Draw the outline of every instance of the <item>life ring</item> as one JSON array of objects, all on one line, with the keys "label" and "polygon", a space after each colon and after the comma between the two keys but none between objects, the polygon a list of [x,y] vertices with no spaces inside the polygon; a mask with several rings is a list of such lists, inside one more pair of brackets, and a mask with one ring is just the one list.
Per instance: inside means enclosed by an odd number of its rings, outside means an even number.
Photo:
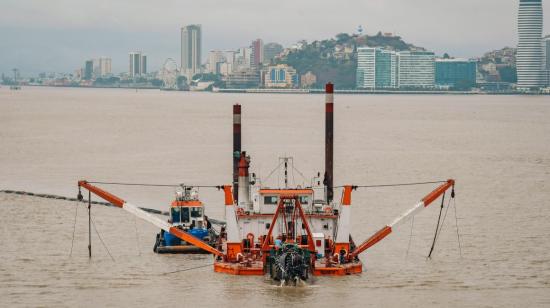
[{"label": "life ring", "polygon": [[325,207],[324,211],[326,215],[327,214],[332,214],[332,208],[328,207]]}]

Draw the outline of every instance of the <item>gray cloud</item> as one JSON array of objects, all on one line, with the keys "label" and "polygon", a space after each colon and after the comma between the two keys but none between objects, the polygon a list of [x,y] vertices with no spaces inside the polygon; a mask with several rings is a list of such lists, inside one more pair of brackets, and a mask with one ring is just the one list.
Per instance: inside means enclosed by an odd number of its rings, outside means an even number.
[{"label": "gray cloud", "polygon": [[[293,1],[281,0],[276,2],[243,0],[231,1],[181,1],[170,0],[158,1],[126,0],[109,1],[105,0],[2,0],[0,8],[0,72],[7,72],[13,67],[19,67],[25,73],[35,73],[41,71],[71,71],[83,65],[84,59],[102,56],[113,57],[113,69],[118,72],[127,70],[127,55],[129,51],[141,50],[149,55],[150,70],[156,70],[168,56],[179,60],[179,30],[182,25],[193,23],[203,24],[203,48],[205,53],[211,49],[228,49],[246,45],[254,38],[260,37],[266,41],[276,41],[287,45],[301,39],[313,40],[331,37],[338,32],[352,32],[361,24],[368,33],[373,34],[379,31],[394,32],[408,41],[440,53],[447,52],[453,55],[469,57],[479,55],[486,51],[516,44],[516,20],[517,0],[384,0],[358,1],[344,0],[322,3],[311,0]],[[543,6],[550,15],[550,5],[548,1]],[[550,32],[550,25],[545,23],[545,34]]]}]

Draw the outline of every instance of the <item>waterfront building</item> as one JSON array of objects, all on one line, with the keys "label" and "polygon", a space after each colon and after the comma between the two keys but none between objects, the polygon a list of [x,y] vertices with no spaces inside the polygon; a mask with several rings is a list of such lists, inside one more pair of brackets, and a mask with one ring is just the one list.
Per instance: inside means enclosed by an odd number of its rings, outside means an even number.
[{"label": "waterfront building", "polygon": [[294,68],[285,64],[277,64],[279,65],[268,66],[265,72],[265,81],[264,83],[266,88],[291,88],[298,85],[298,76]]},{"label": "waterfront building", "polygon": [[223,80],[224,80],[226,84],[226,88],[236,89],[251,88],[257,88],[259,84],[260,80],[260,75],[258,71],[250,69],[243,69],[232,72],[225,76]]},{"label": "waterfront building", "polygon": [[433,52],[425,51],[402,51],[397,53],[398,72],[397,85],[400,89],[405,88],[433,88],[435,84],[435,55]]},{"label": "waterfront building", "polygon": [[219,50],[213,50],[209,52],[208,61],[208,72],[216,74],[220,74],[220,65],[226,62],[223,51]]},{"label": "waterfront building", "polygon": [[225,59],[226,63],[233,65],[235,61],[236,53],[235,51],[231,50],[226,50],[222,52]]},{"label": "waterfront building", "polygon": [[442,86],[446,86],[462,88],[470,88],[475,86],[476,84],[477,62],[475,60],[459,59],[435,59],[435,84]]},{"label": "waterfront building", "polygon": [[147,72],[147,56],[143,54],[140,52],[130,52],[129,55],[129,76],[132,78],[138,77],[146,74]]},{"label": "waterfront building", "polygon": [[82,79],[87,80],[91,80],[93,76],[94,61],[92,59],[85,61],[84,74],[84,75]]},{"label": "waterfront building", "polygon": [[141,56],[141,73],[142,75],[146,75],[148,71],[147,70],[147,55],[143,54]]},{"label": "waterfront building", "polygon": [[263,40],[259,38],[251,42],[251,66],[257,68],[264,62],[264,47]]},{"label": "waterfront building", "polygon": [[310,71],[309,71],[305,74],[301,75],[300,79],[300,83],[301,87],[306,88],[307,88],[311,87],[317,83],[317,76]]},{"label": "waterfront building", "polygon": [[110,75],[112,71],[112,63],[111,58],[104,57],[100,57],[99,60],[99,75],[103,77],[104,76]]},{"label": "waterfront building", "polygon": [[544,58],[545,60],[545,65],[547,86],[550,86],[550,36],[546,36],[543,41],[544,42],[543,44],[545,56]]},{"label": "waterfront building", "polygon": [[379,49],[376,50],[375,82],[375,86],[377,89],[390,88],[397,88],[397,55],[394,51]]},{"label": "waterfront building", "polygon": [[251,58],[252,49],[248,47],[242,47],[244,48],[239,48],[235,55],[234,64],[234,70],[238,71],[241,70],[246,70],[251,68],[251,62],[252,56]]},{"label": "waterfront building", "polygon": [[221,76],[226,76],[232,72],[233,70],[233,64],[231,63],[223,62],[225,63],[220,63],[219,68],[219,74],[223,75]]},{"label": "waterfront building", "polygon": [[181,28],[181,70],[182,74],[186,76],[188,80],[191,80],[194,75],[201,72],[201,54],[202,36],[201,25],[196,24],[194,25],[189,25]]},{"label": "waterfront building", "polygon": [[518,18],[518,36],[517,65],[518,89],[526,89],[539,88],[545,85],[545,77],[543,65],[542,32],[543,23],[542,0],[520,0]]},{"label": "waterfront building", "polygon": [[379,48],[363,47],[359,47],[357,50],[357,56],[358,62],[356,74],[356,84],[357,88],[375,89],[392,88],[397,88],[397,54],[393,51]]},{"label": "waterfront building", "polygon": [[273,61],[275,57],[281,53],[284,49],[282,45],[277,43],[272,42],[264,45],[264,62],[265,64],[269,64]]},{"label": "waterfront building", "polygon": [[376,48],[366,47],[358,47],[357,50],[357,59],[356,84],[357,88],[362,88],[375,89],[375,68]]}]

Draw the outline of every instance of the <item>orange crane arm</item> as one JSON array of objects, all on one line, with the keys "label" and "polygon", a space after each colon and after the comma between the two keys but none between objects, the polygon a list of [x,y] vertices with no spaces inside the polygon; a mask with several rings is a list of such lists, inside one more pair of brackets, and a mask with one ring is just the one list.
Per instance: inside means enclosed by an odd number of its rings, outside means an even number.
[{"label": "orange crane arm", "polygon": [[191,244],[217,256],[223,256],[222,252],[212,247],[203,241],[180,229],[173,226],[167,222],[139,208],[139,207],[129,203],[122,199],[108,192],[85,181],[79,181],[78,184],[79,188],[82,187],[88,190],[96,195],[118,207],[123,209],[144,220],[181,239]]},{"label": "orange crane arm", "polygon": [[420,211],[430,205],[434,201],[446,192],[451,186],[454,190],[455,181],[452,179],[450,179],[427,195],[418,203],[414,207],[410,209],[402,215],[397,218],[390,224],[385,226],[374,234],[361,244],[350,254],[350,258],[354,258],[383,239],[391,233],[393,229],[407,221]]}]

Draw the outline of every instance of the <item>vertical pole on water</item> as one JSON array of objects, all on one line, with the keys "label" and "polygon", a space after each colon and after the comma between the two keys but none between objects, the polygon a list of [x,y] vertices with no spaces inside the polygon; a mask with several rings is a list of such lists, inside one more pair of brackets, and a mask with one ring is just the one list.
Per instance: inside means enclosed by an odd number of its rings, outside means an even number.
[{"label": "vertical pole on water", "polygon": [[89,243],[88,247],[89,253],[89,257],[90,259],[92,255],[91,254],[91,193],[89,190],[88,205],[89,223]]},{"label": "vertical pole on water", "polygon": [[241,155],[241,105],[235,104],[233,107],[233,168],[233,197],[236,202],[238,202],[238,191],[239,163]]},{"label": "vertical pole on water", "polygon": [[333,148],[334,128],[333,124],[334,114],[334,108],[333,104],[334,100],[333,95],[334,90],[334,86],[331,82],[327,83],[325,88],[326,96],[326,103],[325,134],[325,171],[324,184],[326,188],[326,200],[329,205],[333,198]]}]

